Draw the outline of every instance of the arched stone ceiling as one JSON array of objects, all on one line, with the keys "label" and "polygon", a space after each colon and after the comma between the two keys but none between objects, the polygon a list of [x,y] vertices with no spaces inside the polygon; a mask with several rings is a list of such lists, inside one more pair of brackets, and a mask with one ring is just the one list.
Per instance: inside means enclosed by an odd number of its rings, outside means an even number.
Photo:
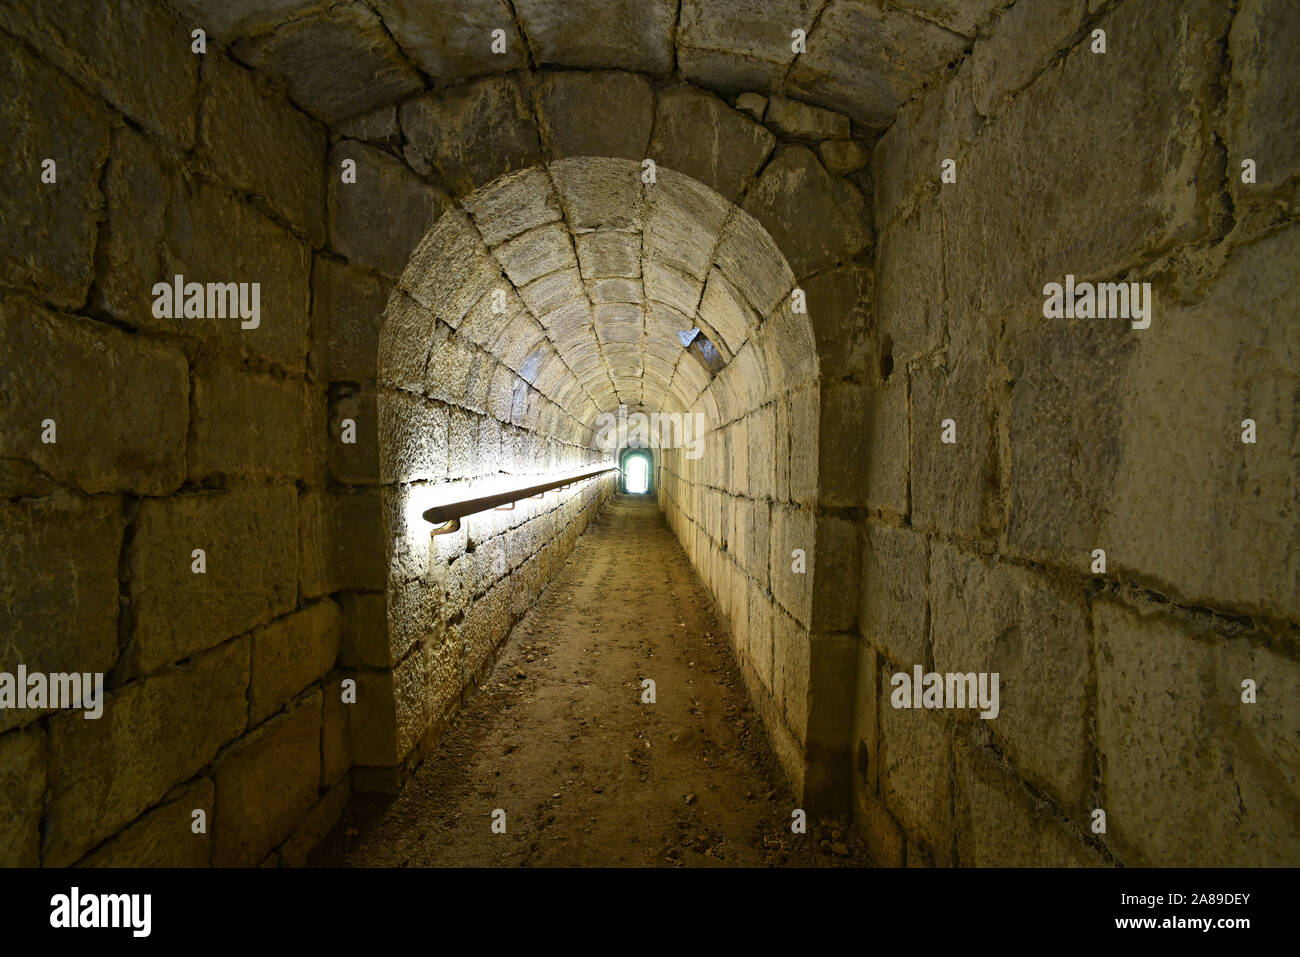
[{"label": "arched stone ceiling", "polygon": [[[746,91],[783,94],[846,114],[867,131],[881,131],[926,77],[960,56],[985,20],[1010,0],[365,0],[172,0],[175,6],[249,65],[281,79],[300,108],[333,125],[429,89],[476,76],[535,68],[622,69],[657,76],[675,75],[728,96]],[[793,52],[791,36],[796,29],[806,32],[806,52]],[[505,52],[491,51],[494,30],[504,32]]]},{"label": "arched stone ceiling", "polygon": [[[385,385],[430,394],[444,394],[443,369],[465,368],[464,349],[472,343],[518,377],[503,388],[517,388],[521,379],[536,395],[513,394],[511,419],[535,428],[559,411],[577,430],[560,428],[586,441],[597,415],[623,406],[651,411],[705,411],[716,426],[757,405],[773,386],[785,388],[816,377],[815,345],[807,315],[792,314],[788,302],[796,277],[762,225],[712,190],[683,174],[660,168],[653,184],[642,183],[642,165],[633,160],[580,156],[508,174],[466,197],[442,215],[413,252],[387,315],[380,346],[380,380]],[[720,362],[713,369],[682,341],[681,332],[699,328],[717,348]],[[722,385],[700,399],[716,376]]]}]

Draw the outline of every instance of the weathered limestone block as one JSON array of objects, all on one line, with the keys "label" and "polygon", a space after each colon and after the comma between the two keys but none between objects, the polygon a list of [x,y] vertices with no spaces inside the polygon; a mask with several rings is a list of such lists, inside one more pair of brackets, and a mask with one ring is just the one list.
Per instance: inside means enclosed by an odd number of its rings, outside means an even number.
[{"label": "weathered limestone block", "polygon": [[[423,72],[440,82],[450,82],[462,77],[528,68],[527,49],[516,27],[508,5],[503,0],[379,0],[374,6],[401,48]],[[493,48],[495,30],[505,32],[505,50],[499,54]]]},{"label": "weathered limestone block", "polygon": [[[0,159],[7,173],[0,185],[0,278],[5,284],[28,286],[45,301],[75,309],[83,303],[92,279],[102,167],[109,153],[109,127],[105,110],[60,74],[36,58],[19,43],[7,38],[0,40],[0,84],[7,92],[0,110]],[[54,160],[56,183],[42,183],[44,160]],[[0,23],[17,13],[9,4],[0,13]]]},{"label": "weathered limestone block", "polygon": [[[915,368],[911,374],[911,492],[914,523],[920,526],[971,537],[994,525],[997,518],[995,449],[988,407],[989,380],[986,364],[969,352],[948,371],[935,364]],[[951,420],[955,442],[943,442],[947,420]]]},{"label": "weathered limestone block", "polygon": [[340,490],[327,495],[324,552],[330,577],[330,591],[341,589],[382,589],[385,584],[385,535],[379,488]]},{"label": "weathered limestone block", "polygon": [[[126,334],[105,324],[49,312],[22,296],[9,296],[0,301],[0,455],[29,460],[52,477],[92,493],[123,490],[146,494],[164,494],[177,488],[183,480],[189,390],[187,360],[180,350]],[[46,420],[54,420],[54,442],[45,442]]]},{"label": "weathered limestone block", "polygon": [[340,651],[340,663],[349,667],[385,668],[394,664],[387,638],[387,601],[384,593],[345,591],[339,598],[342,614],[342,641]]},{"label": "weathered limestone block", "polygon": [[0,736],[0,867],[38,867],[41,861],[41,824],[46,777],[44,745],[45,733],[43,728],[36,727],[26,730],[17,730]]},{"label": "weathered limestone block", "polygon": [[[949,544],[931,543],[930,590],[934,670],[940,673],[999,673],[999,712],[995,718],[980,719],[978,709],[953,710],[955,720],[983,722],[1011,761],[1023,777],[1053,795],[1068,812],[1082,808],[1090,782],[1088,628],[1083,596],[1055,586],[1037,575],[959,552]],[[909,668],[918,661],[900,661],[899,665]]]},{"label": "weathered limestone block", "polygon": [[215,36],[228,44],[241,37],[265,33],[287,20],[300,18],[330,5],[332,0],[225,0],[217,6],[204,0],[172,0],[172,4],[182,15],[182,22],[188,26],[191,22],[204,27],[210,37]]},{"label": "weathered limestone block", "polygon": [[767,166],[745,198],[743,208],[762,224],[785,255],[796,276],[805,276],[824,268],[850,259],[872,244],[869,208],[853,184],[829,176],[811,151],[803,147],[789,147],[781,150]]},{"label": "weathered limestone block", "polygon": [[102,718],[86,721],[80,712],[61,713],[50,719],[48,747],[49,780],[43,861],[46,866],[67,866],[104,838],[113,834],[164,797],[173,786],[190,778],[212,760],[219,747],[242,733],[246,722],[246,691],[249,679],[249,639],[241,637],[191,661],[142,680],[130,682],[109,695]]},{"label": "weathered limestone block", "polygon": [[[937,203],[923,200],[910,214],[900,217],[880,232],[876,256],[878,284],[876,307],[877,329],[892,340],[894,362],[899,365],[936,351],[943,345],[945,324],[943,226]],[[954,322],[979,322],[966,314],[954,314]]]},{"label": "weathered limestone block", "polygon": [[[242,488],[142,501],[127,555],[128,592],[134,627],[129,653],[135,672],[149,672],[169,662],[184,659],[291,610],[296,602],[297,570],[297,495],[292,485]],[[206,573],[194,574],[193,549],[205,550]]]},{"label": "weathered limestone block", "polygon": [[390,281],[357,267],[318,256],[315,261],[312,278],[312,348],[310,358],[316,374],[325,381],[346,380],[363,384],[376,377],[378,344],[383,315],[391,289]]},{"label": "weathered limestone block", "polygon": [[747,595],[748,608],[747,617],[747,631],[743,638],[746,659],[765,689],[770,690],[773,684],[773,662],[774,652],[772,619],[775,609],[769,595],[751,582]]},{"label": "weathered limestone block", "polygon": [[[114,498],[82,499],[63,493],[50,498],[0,504],[0,634],[5,635],[0,670],[11,673],[21,664],[37,672],[110,672],[117,655],[117,567],[123,534],[120,502]],[[42,712],[6,709],[0,712],[0,730],[35,720]]]},{"label": "weathered limestone block", "polygon": [[1005,9],[992,27],[991,34],[982,38],[975,44],[972,56],[975,105],[986,116],[994,113],[1003,97],[1021,88],[1043,69],[1078,29],[1085,14],[1085,0],[1050,0],[1033,4],[1015,3]]},{"label": "weathered limestone block", "polygon": [[[854,373],[860,374],[868,370],[874,355],[871,333],[873,272],[865,266],[851,266],[824,272],[804,283],[807,311],[806,324],[810,324],[814,335],[817,360],[816,368],[825,379],[837,380]],[[882,234],[882,251],[885,238]]]},{"label": "weathered limestone block", "polygon": [[841,176],[864,168],[870,162],[870,153],[859,142],[849,139],[838,139],[822,142],[819,146],[819,153],[823,164],[832,175]]},{"label": "weathered limestone block", "polygon": [[[560,202],[551,186],[550,177],[544,168],[535,167],[506,175],[466,197],[462,204],[469,212],[482,237],[472,244],[478,246],[484,242],[495,246],[517,235],[561,218]],[[443,238],[441,231],[445,230],[473,237],[472,227],[458,211],[439,221],[437,228],[443,243],[450,252],[460,244],[449,235]]]},{"label": "weathered limestone block", "polygon": [[[212,779],[201,777],[182,786],[173,797],[153,809],[79,862],[77,866],[118,868],[129,867],[208,867],[210,859],[210,835],[214,810],[214,792]],[[193,810],[203,810],[209,829],[202,833],[193,833]]]},{"label": "weathered limestone block", "polygon": [[[343,485],[366,485],[379,483],[379,419],[376,394],[368,390],[357,390],[345,385],[336,385],[330,390],[328,436],[328,469],[331,480]],[[344,431],[349,420],[354,426],[354,442],[343,442]]]},{"label": "weathered limestone block", "polygon": [[1094,853],[1068,834],[1045,803],[1035,799],[1017,782],[992,764],[986,756],[959,738],[955,742],[955,816],[958,861],[966,867],[1051,867],[1096,866],[1099,862]]},{"label": "weathered limestone block", "polygon": [[870,504],[872,471],[878,466],[870,457],[873,440],[871,429],[874,401],[880,390],[851,381],[825,381],[821,388],[820,409],[819,469],[820,484],[818,504],[834,507],[864,507]]},{"label": "weathered limestone block", "polygon": [[516,79],[509,77],[488,77],[450,90],[434,92],[401,104],[400,121],[408,143],[406,155],[430,164],[455,194],[464,195],[504,174],[538,165],[541,161],[540,143],[534,117]]},{"label": "weathered limestone block", "polygon": [[[630,160],[603,158],[573,158],[556,161],[550,165],[550,170],[570,227],[575,231],[602,229],[633,229],[641,226],[641,166]],[[656,181],[661,184],[674,178],[666,171],[660,171]]]},{"label": "weathered limestone block", "polygon": [[[1093,606],[1097,648],[1097,740],[1100,753],[1109,844],[1124,863],[1152,866],[1283,866],[1296,859],[1298,844],[1294,813],[1300,796],[1300,760],[1295,735],[1300,686],[1294,661],[1242,638],[1226,638],[1210,629],[1193,633],[1154,609],[1134,610],[1105,599]],[[1244,679],[1256,682],[1257,704],[1242,703]]]},{"label": "weathered limestone block", "polygon": [[689,87],[677,87],[660,92],[649,154],[660,166],[675,170],[701,182],[733,202],[739,199],[744,187],[761,166],[775,144],[775,137],[761,126],[733,110],[715,96]]},{"label": "weathered limestone block", "polygon": [[795,138],[815,141],[843,139],[850,135],[850,122],[848,117],[825,109],[781,96],[772,96],[767,105],[764,120],[782,133]]},{"label": "weathered limestone block", "polygon": [[335,125],[334,130],[341,138],[361,140],[383,147],[400,150],[402,136],[399,124],[396,104],[389,104],[369,113],[363,114]]},{"label": "weathered limestone block", "polygon": [[673,69],[672,32],[677,6],[674,0],[573,0],[559,5],[543,0],[516,0],[514,8],[539,66],[553,65],[589,69],[610,68],[665,75]]},{"label": "weathered limestone block", "polygon": [[386,391],[379,396],[380,481],[385,482],[439,481],[447,476],[447,453],[448,419],[446,408],[404,393]]},{"label": "weathered limestone block", "polygon": [[753,90],[767,91],[778,85],[794,56],[791,46],[791,30],[809,28],[818,6],[810,0],[746,0],[722,4],[701,0],[682,0],[676,36],[678,65],[684,77],[707,87],[726,91]]},{"label": "weathered limestone block", "polygon": [[[920,840],[942,860],[946,860],[952,835],[950,756],[950,733],[940,712],[921,709],[894,709],[886,692],[879,695],[879,788],[885,804],[909,835]],[[891,670],[883,667],[880,677],[882,693],[890,689]]]},{"label": "weathered limestone block", "polygon": [[506,637],[511,623],[510,590],[508,581],[502,581],[495,585],[468,610],[460,630],[464,648],[462,683],[467,684],[474,680],[493,653],[497,645]]},{"label": "weathered limestone block", "polygon": [[287,22],[270,34],[241,40],[233,48],[238,59],[283,80],[293,101],[326,124],[333,124],[420,90],[422,82],[419,74],[408,65],[378,17],[365,5],[338,4],[315,15]]},{"label": "weathered limestone block", "polygon": [[867,527],[862,553],[860,602],[858,620],[859,631],[896,666],[906,667],[926,661],[926,596],[924,590],[927,575],[928,547],[924,536],[911,529],[871,523]]},{"label": "weathered limestone block", "polygon": [[[1297,482],[1292,463],[1294,437],[1300,417],[1294,398],[1300,360],[1295,339],[1278,319],[1300,309],[1300,229],[1292,228],[1235,251],[1202,296],[1184,305],[1160,282],[1153,286],[1155,306],[1150,330],[1131,330],[1124,320],[1081,320],[1078,329],[1036,318],[1041,346],[1030,333],[1014,342],[1027,388],[1013,387],[1011,465],[1014,490],[1008,526],[1008,539],[1029,554],[1088,568],[1093,547],[1106,549],[1108,571],[1140,575],[1186,603],[1237,608],[1283,618],[1300,618],[1300,550],[1295,549]],[[1257,422],[1257,444],[1242,443],[1242,421],[1249,417]],[[1197,388],[1184,388],[1190,372]]]},{"label": "weathered limestone block", "polygon": [[808,387],[791,393],[789,400],[790,418],[790,500],[798,504],[813,504],[817,499],[819,487],[818,464],[819,460],[818,447],[820,412],[819,389]]},{"label": "weathered limestone block", "polygon": [[845,114],[869,128],[882,129],[891,121],[899,105],[908,98],[924,78],[958,57],[969,42],[966,38],[904,11],[861,3],[836,3],[825,9],[808,41],[808,51],[796,59],[788,77],[787,92]]},{"label": "weathered limestone block", "polygon": [[[899,212],[910,209],[910,199],[923,185],[940,183],[941,163],[944,158],[960,158],[960,150],[940,136],[945,116],[944,104],[951,88],[958,85],[950,79],[946,85],[926,87],[899,109],[892,124],[877,142],[872,152],[872,170],[875,187],[872,197],[875,222],[882,234]],[[958,182],[964,179],[965,169],[958,168]]]},{"label": "weathered limestone block", "polygon": [[351,706],[342,700],[343,692],[342,678],[335,677],[325,682],[323,693],[324,697],[323,705],[321,749],[322,753],[321,786],[325,788],[332,787],[345,778],[353,763],[351,744],[351,731],[350,724]]},{"label": "weathered limestone block", "polygon": [[420,642],[439,633],[443,625],[439,596],[435,586],[422,579],[396,580],[389,583],[387,595],[387,649],[384,655],[386,666],[401,660]]},{"label": "weathered limestone block", "polygon": [[241,738],[217,760],[215,779],[215,811],[212,830],[214,866],[253,866],[294,831],[317,800],[320,772],[321,692],[315,691],[296,702],[295,706]]},{"label": "weathered limestone block", "polygon": [[[1207,184],[1216,181],[1209,115],[1219,68],[1217,45],[1224,33],[1228,9],[1212,0],[1191,3],[1160,0],[1140,9],[1122,4],[1097,23],[1110,37],[1125,37],[1124,44],[1111,43],[1103,60],[1083,43],[1013,100],[997,122],[997,135],[981,135],[957,168],[958,186],[941,192],[948,291],[953,311],[976,319],[1000,314],[1063,276],[1115,275],[1142,262],[1154,249],[1203,236],[1208,228]],[[1167,156],[1170,162],[1133,164],[1128,155]],[[1127,143],[1123,151],[1098,150],[1095,144],[1118,139]],[[1061,125],[1059,117],[1068,113],[1079,121]],[[1050,193],[1061,201],[1045,204],[1041,198]],[[1072,183],[1067,195],[1059,191],[1060,182]]]},{"label": "weathered limestone block", "polygon": [[253,632],[252,637],[252,682],[249,690],[250,724],[257,725],[280,709],[302,690],[325,675],[334,665],[340,646],[340,614],[338,605],[327,599],[295,612]]},{"label": "weathered limestone block", "polygon": [[330,788],[311,809],[307,815],[281,847],[279,853],[280,867],[305,867],[311,851],[324,840],[341,816],[352,794],[350,778]]},{"label": "weathered limestone block", "polygon": [[[238,202],[226,190],[196,181],[185,183],[169,207],[165,219],[159,272],[145,290],[151,294],[153,282],[173,280],[181,274],[186,282],[215,283],[260,283],[258,327],[244,329],[240,318],[154,318],[149,299],[128,317],[133,325],[170,334],[200,336],[232,354],[265,358],[291,371],[303,370],[308,346],[311,251],[292,234],[245,203]],[[131,229],[130,219],[123,218],[122,230]]]},{"label": "weathered limestone block", "polygon": [[856,627],[859,602],[862,532],[859,525],[851,520],[828,514],[820,514],[816,521],[816,537],[817,547],[813,587],[812,628],[818,633],[849,631]]},{"label": "weathered limestone block", "polygon": [[[1291,67],[1300,57],[1300,31],[1294,9],[1280,0],[1249,0],[1238,7],[1232,20],[1228,52],[1233,68],[1228,94],[1228,113],[1231,125],[1227,173],[1236,204],[1244,204],[1284,186],[1300,173],[1300,117],[1290,105],[1300,100],[1296,71]],[[1250,158],[1256,160],[1256,186],[1241,183],[1242,160]]]},{"label": "weathered limestone block", "polygon": [[[814,540],[815,528],[814,518],[809,511],[775,506],[771,511],[771,547],[770,572],[771,589],[779,604],[807,631],[811,624],[816,553]],[[802,561],[792,553],[802,550]],[[804,571],[796,570],[801,565]]]},{"label": "weathered limestone block", "polygon": [[[441,197],[400,162],[374,147],[353,141],[340,141],[331,151],[329,184],[330,230],[330,247],[356,264],[372,268],[390,278],[401,274],[417,244],[444,208]],[[349,159],[356,162],[356,183],[343,183],[340,172],[342,163]]]},{"label": "weathered limestone block", "polygon": [[112,147],[103,179],[108,210],[95,251],[98,273],[93,292],[96,305],[122,320],[140,328],[176,331],[175,321],[153,318],[151,289],[156,282],[169,280],[160,257],[167,225],[168,209],[181,193],[181,174],[174,162],[153,145],[147,136],[124,125],[112,130]]},{"label": "weathered limestone block", "polygon": [[782,251],[759,222],[747,213],[733,207],[723,227],[713,261],[727,273],[729,279],[761,317],[769,317],[776,308],[789,309],[789,297],[795,284],[795,277]]},{"label": "weathered limestone block", "polygon": [[551,223],[521,235],[496,248],[494,254],[512,283],[519,287],[556,270],[576,265],[576,260],[569,234],[561,223]]},{"label": "weathered limestone block", "polygon": [[193,482],[215,475],[250,477],[301,477],[307,466],[306,406],[311,392],[299,381],[262,376],[221,364],[203,362],[196,370],[193,388],[193,414],[188,471]]},{"label": "weathered limestone block", "polygon": [[654,93],[644,76],[620,71],[574,72],[548,72],[540,82],[536,94],[538,119],[543,139],[552,158],[576,156],[609,156],[633,159],[639,163],[648,155],[647,146],[654,117]]},{"label": "weathered limestone block", "polygon": [[[166,5],[148,0],[123,0],[110,6],[91,0],[72,0],[55,6],[38,0],[14,0],[0,8],[0,28],[22,37],[86,88],[98,94],[142,126],[187,150],[194,142],[195,96],[199,58],[191,52],[190,30]],[[46,85],[4,84],[8,90],[50,89]],[[84,132],[83,120],[67,125],[68,134]],[[52,114],[39,110],[26,115],[44,118]]]},{"label": "weathered limestone block", "polygon": [[813,809],[842,807],[850,791],[848,756],[852,732],[851,719],[856,693],[855,674],[860,639],[855,633],[814,634],[810,638],[810,664],[807,733],[807,768],[803,797]]},{"label": "weathered limestone block", "polygon": [[202,158],[222,181],[234,188],[260,195],[274,212],[306,235],[314,247],[324,246],[325,178],[320,166],[326,151],[325,130],[258,82],[252,73],[217,53],[204,59],[199,147]]}]

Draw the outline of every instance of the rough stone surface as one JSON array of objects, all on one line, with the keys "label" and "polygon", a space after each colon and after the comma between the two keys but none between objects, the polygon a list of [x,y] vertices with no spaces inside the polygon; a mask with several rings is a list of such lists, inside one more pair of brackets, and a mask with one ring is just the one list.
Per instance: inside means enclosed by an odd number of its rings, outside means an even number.
[{"label": "rough stone surface", "polygon": [[[1275,191],[1300,175],[1300,116],[1290,107],[1300,96],[1295,71],[1279,67],[1295,61],[1300,52],[1300,34],[1292,8],[1280,0],[1250,0],[1241,4],[1233,17],[1229,41],[1232,75],[1228,97],[1232,150],[1227,159],[1229,181],[1238,202],[1253,202],[1255,192]],[[1241,160],[1255,159],[1257,183],[1253,186],[1241,183]]]},{"label": "rough stone surface", "polygon": [[287,22],[270,34],[241,40],[232,48],[239,59],[284,81],[291,98],[306,111],[329,125],[345,120],[422,88],[420,76],[404,59],[379,18],[364,5],[338,4],[314,15]]},{"label": "rough stone surface", "polygon": [[489,77],[449,91],[432,93],[403,103],[400,110],[401,125],[408,142],[406,157],[417,157],[436,169],[444,182],[458,195],[466,194],[506,173],[531,167],[541,160],[539,137],[532,112],[516,80],[509,77]]},{"label": "rough stone surface", "polygon": [[[24,297],[11,296],[0,301],[0,354],[6,359],[0,370],[0,455],[29,460],[51,476],[91,493],[122,490],[161,495],[176,489],[183,480],[189,382],[186,359],[177,349],[138,338],[91,320],[49,312]],[[43,440],[46,420],[54,420],[55,442]]]},{"label": "rough stone surface", "polygon": [[843,139],[850,135],[850,122],[848,117],[781,96],[774,96],[769,99],[763,121],[790,137],[815,141]]},{"label": "rough stone surface", "polygon": [[224,183],[261,196],[274,211],[306,234],[314,247],[324,245],[324,177],[320,168],[326,145],[325,129],[263,88],[250,72],[215,54],[204,61],[198,144],[204,158]]},{"label": "rough stone surface", "polygon": [[42,801],[45,788],[44,728],[33,728],[0,735],[0,864],[7,867],[35,867],[40,866]]},{"label": "rough stone surface", "polygon": [[671,35],[677,6],[670,0],[573,0],[559,5],[543,0],[515,0],[513,6],[530,44],[535,62],[540,66],[562,66],[588,69],[615,68],[647,73],[666,74],[672,67]]},{"label": "rough stone surface", "polygon": [[316,801],[320,774],[320,734],[322,699],[319,690],[297,701],[294,707],[241,739],[217,760],[215,779],[215,811],[212,832],[214,866],[253,866],[290,834]]},{"label": "rough stone surface", "polygon": [[[500,0],[378,0],[374,7],[401,48],[419,69],[437,81],[448,81],[462,77],[521,69],[527,67],[527,51],[514,23],[508,4]],[[505,52],[497,53],[492,50],[494,30],[504,30],[506,39]]]},{"label": "rough stone surface", "polygon": [[649,154],[658,164],[685,174],[707,185],[728,199],[737,200],[744,187],[772,150],[775,139],[766,129],[742,116],[716,97],[687,88],[662,91],[658,98],[657,112]]},{"label": "rough stone surface", "polygon": [[336,660],[339,649],[340,616],[338,604],[326,599],[252,632],[252,681],[249,693],[249,724],[259,724],[310,684],[318,680],[330,670]]},{"label": "rough stone surface", "polygon": [[[0,625],[4,638],[0,648],[0,671],[12,674],[19,664],[44,673],[110,671],[117,657],[117,562],[123,535],[122,508],[115,498],[84,499],[64,493],[46,498],[0,504]],[[0,730],[33,720],[41,713],[6,709],[0,713]]]},{"label": "rough stone surface", "polygon": [[[1293,858],[1294,809],[1300,796],[1300,764],[1290,712],[1300,691],[1293,662],[1241,639],[1226,639],[1214,634],[1191,634],[1153,609],[1136,610],[1106,600],[1096,606],[1098,697],[1097,731],[1109,828],[1107,841],[1141,864],[1157,866],[1279,866]],[[1254,705],[1242,703],[1242,682],[1247,676],[1256,682],[1259,700]]]},{"label": "rough stone surface", "polygon": [[[137,821],[78,862],[79,866],[116,868],[133,867],[207,867],[210,861],[210,836],[214,804],[212,779],[202,777],[183,786],[176,795],[148,812]],[[193,828],[195,810],[203,810],[208,826],[207,832],[195,834]]]},{"label": "rough stone surface", "polygon": [[[442,202],[438,194],[391,156],[367,145],[351,141],[341,141],[331,152],[331,170],[329,193],[329,234],[331,247],[354,263],[374,269],[391,278],[401,273],[418,241],[442,211]],[[356,162],[356,183],[344,183],[338,171],[346,158]]]},{"label": "rough stone surface", "polygon": [[[165,500],[143,500],[127,556],[128,591],[135,638],[129,654],[138,671],[151,671],[166,663],[182,659],[291,610],[297,597],[297,496],[292,487],[271,486],[175,496]],[[206,574],[192,572],[192,549],[206,550]]]},{"label": "rough stone surface", "polygon": [[43,857],[45,866],[67,866],[103,838],[115,833],[164,796],[172,786],[193,776],[213,758],[218,748],[238,735],[246,725],[245,689],[249,679],[248,639],[240,639],[164,673],[127,684],[109,696],[101,719],[87,721],[79,712],[61,713],[50,720],[48,750],[48,792]]},{"label": "rough stone surface", "polygon": [[767,166],[745,199],[743,208],[766,228],[779,248],[785,252],[796,275],[803,276],[851,258],[871,245],[872,236],[866,204],[861,195],[850,183],[830,177],[812,152],[801,146],[782,149]]},{"label": "rough stone surface", "polygon": [[644,77],[620,71],[566,71],[546,74],[536,91],[537,111],[543,143],[553,159],[574,156],[617,156],[640,161],[648,155],[647,146],[654,117],[654,92]]}]

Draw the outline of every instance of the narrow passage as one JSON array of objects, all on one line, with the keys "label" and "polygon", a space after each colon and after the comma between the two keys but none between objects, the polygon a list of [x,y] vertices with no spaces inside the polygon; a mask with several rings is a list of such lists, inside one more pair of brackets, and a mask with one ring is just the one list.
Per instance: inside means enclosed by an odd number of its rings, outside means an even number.
[{"label": "narrow passage", "polygon": [[[507,639],[491,672],[439,744],[397,796],[358,795],[310,863],[325,866],[519,866],[622,865],[655,866],[866,865],[869,857],[844,820],[810,820],[807,835],[791,834],[791,810],[796,806],[755,713],[748,704],[742,679],[709,597],[652,499],[616,495],[569,556],[564,569]],[[642,679],[655,680],[656,704],[642,704]],[[506,811],[506,833],[492,833],[492,811]]]}]

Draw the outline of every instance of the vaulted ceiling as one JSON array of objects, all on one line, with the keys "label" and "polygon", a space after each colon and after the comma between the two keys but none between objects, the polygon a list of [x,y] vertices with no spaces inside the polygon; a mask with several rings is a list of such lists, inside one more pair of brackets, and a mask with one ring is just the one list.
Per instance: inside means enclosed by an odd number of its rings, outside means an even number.
[{"label": "vaulted ceiling", "polygon": [[[847,114],[866,131],[881,131],[926,76],[967,50],[978,26],[1007,0],[598,0],[221,0],[172,0],[175,6],[249,65],[282,79],[298,106],[330,125],[420,92],[476,76],[533,68],[622,69],[658,76],[675,75],[722,94],[783,92],[790,97]],[[794,31],[805,33],[804,52],[794,52]],[[505,44],[493,53],[494,30]]]}]

